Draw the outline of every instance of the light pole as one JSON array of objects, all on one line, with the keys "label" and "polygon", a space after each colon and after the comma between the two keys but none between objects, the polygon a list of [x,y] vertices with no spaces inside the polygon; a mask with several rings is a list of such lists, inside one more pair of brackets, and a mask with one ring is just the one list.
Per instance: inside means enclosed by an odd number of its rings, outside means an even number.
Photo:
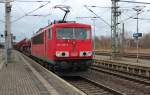
[{"label": "light pole", "polygon": [[[137,15],[137,19],[136,17],[137,21],[137,34],[139,33],[139,15],[142,10],[143,9],[139,7],[141,6],[136,6],[136,8],[132,8],[136,11]],[[136,37],[136,41],[137,45],[136,43],[137,53],[137,60],[136,60],[138,64],[139,60],[138,61],[139,56],[139,41],[138,36]]]},{"label": "light pole", "polygon": [[[138,37],[136,38],[137,42],[137,62],[139,62],[138,58],[139,56],[139,41]],[[139,12],[137,10],[137,35],[139,31],[139,27],[138,29],[139,25],[138,18]]]}]

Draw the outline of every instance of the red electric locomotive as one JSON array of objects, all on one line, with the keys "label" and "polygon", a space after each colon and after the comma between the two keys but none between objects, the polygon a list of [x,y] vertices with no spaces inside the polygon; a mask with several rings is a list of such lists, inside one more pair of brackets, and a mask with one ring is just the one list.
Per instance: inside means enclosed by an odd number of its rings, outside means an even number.
[{"label": "red electric locomotive", "polygon": [[68,5],[67,7],[61,6],[55,6],[55,8],[59,8],[66,12],[65,16],[64,16],[62,21],[55,22],[43,28],[39,29],[36,33],[31,39],[32,40],[24,40],[21,43],[26,42],[26,43],[20,45],[20,43],[18,43],[17,47],[20,48],[20,47],[24,49],[23,51],[30,53],[32,56],[47,62],[44,62],[44,65],[48,66],[49,68],[54,70],[57,71],[76,71],[84,71],[88,69],[92,62],[92,42],[91,27],[90,25],[73,22],[69,22],[65,21],[66,14],[70,12]]},{"label": "red electric locomotive", "polygon": [[31,54],[34,56],[43,60],[45,60],[49,63],[48,66],[58,71],[59,70],[64,71],[69,70],[76,71],[80,71],[85,70],[91,65],[92,61],[92,44],[91,27],[90,25],[77,23],[73,22],[68,22],[64,23],[55,23],[48,26],[39,30],[32,38],[31,41]]}]

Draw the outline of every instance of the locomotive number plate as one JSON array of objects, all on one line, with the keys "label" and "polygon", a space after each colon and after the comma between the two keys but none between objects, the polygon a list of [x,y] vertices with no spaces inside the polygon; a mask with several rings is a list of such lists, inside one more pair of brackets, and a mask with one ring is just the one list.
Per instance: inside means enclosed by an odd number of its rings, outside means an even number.
[{"label": "locomotive number plate", "polygon": [[77,56],[79,54],[76,52],[71,52],[71,56]]}]

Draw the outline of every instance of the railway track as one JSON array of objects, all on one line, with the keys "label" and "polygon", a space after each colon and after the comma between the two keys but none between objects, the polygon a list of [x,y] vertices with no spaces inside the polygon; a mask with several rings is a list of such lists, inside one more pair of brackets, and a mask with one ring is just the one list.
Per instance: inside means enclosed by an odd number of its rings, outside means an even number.
[{"label": "railway track", "polygon": [[[138,57],[137,56],[137,54],[135,53],[127,53],[123,54],[123,57],[134,58]],[[150,59],[150,54],[138,53],[140,54],[138,54],[140,59]]]},{"label": "railway track", "polygon": [[64,77],[66,78],[62,78],[64,79],[68,82],[75,86],[76,87],[84,92],[88,95],[126,95],[118,91],[108,87],[104,85],[97,82],[91,80],[87,78],[81,77]]},{"label": "railway track", "polygon": [[136,76],[141,77],[147,78],[150,79],[150,68],[142,65],[142,66],[134,64],[127,64],[123,62],[118,61],[104,60],[95,60],[95,64],[94,62],[93,66],[105,69],[107,69],[120,72]]},{"label": "railway track", "polygon": [[[120,56],[130,58],[136,58],[137,56],[137,54],[135,53],[123,53],[125,54],[120,54]],[[141,59],[150,59],[150,54],[140,53],[139,52],[138,57]],[[110,56],[112,54],[109,52],[105,52],[95,51],[95,54],[98,55]]]},{"label": "railway track", "polygon": [[90,69],[100,72],[102,72],[112,75],[122,78],[133,81],[143,84],[148,85],[150,86],[150,80],[149,82],[150,78],[137,75],[136,75],[126,72],[119,71],[111,69],[105,68],[95,65],[94,64],[91,68],[90,66]]},{"label": "railway track", "polygon": [[101,72],[90,69],[86,75],[82,76],[83,77],[89,80],[91,80],[95,82],[106,86],[106,87],[113,88],[113,90],[118,91],[123,94],[126,95],[150,95],[150,90],[149,92],[150,86],[146,84],[145,84],[135,81],[120,77],[112,75],[109,74],[105,72]]}]

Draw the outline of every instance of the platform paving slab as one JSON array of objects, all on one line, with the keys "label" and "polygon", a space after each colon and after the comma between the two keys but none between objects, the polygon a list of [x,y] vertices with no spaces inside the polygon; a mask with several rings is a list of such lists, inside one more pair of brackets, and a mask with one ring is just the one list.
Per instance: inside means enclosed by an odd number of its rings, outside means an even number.
[{"label": "platform paving slab", "polygon": [[24,63],[19,55],[17,55],[17,53],[12,52],[11,55],[11,57],[7,66],[6,68],[5,64],[2,69],[0,71],[0,95],[50,95],[50,94],[38,78],[34,75],[32,71],[27,64]]}]

